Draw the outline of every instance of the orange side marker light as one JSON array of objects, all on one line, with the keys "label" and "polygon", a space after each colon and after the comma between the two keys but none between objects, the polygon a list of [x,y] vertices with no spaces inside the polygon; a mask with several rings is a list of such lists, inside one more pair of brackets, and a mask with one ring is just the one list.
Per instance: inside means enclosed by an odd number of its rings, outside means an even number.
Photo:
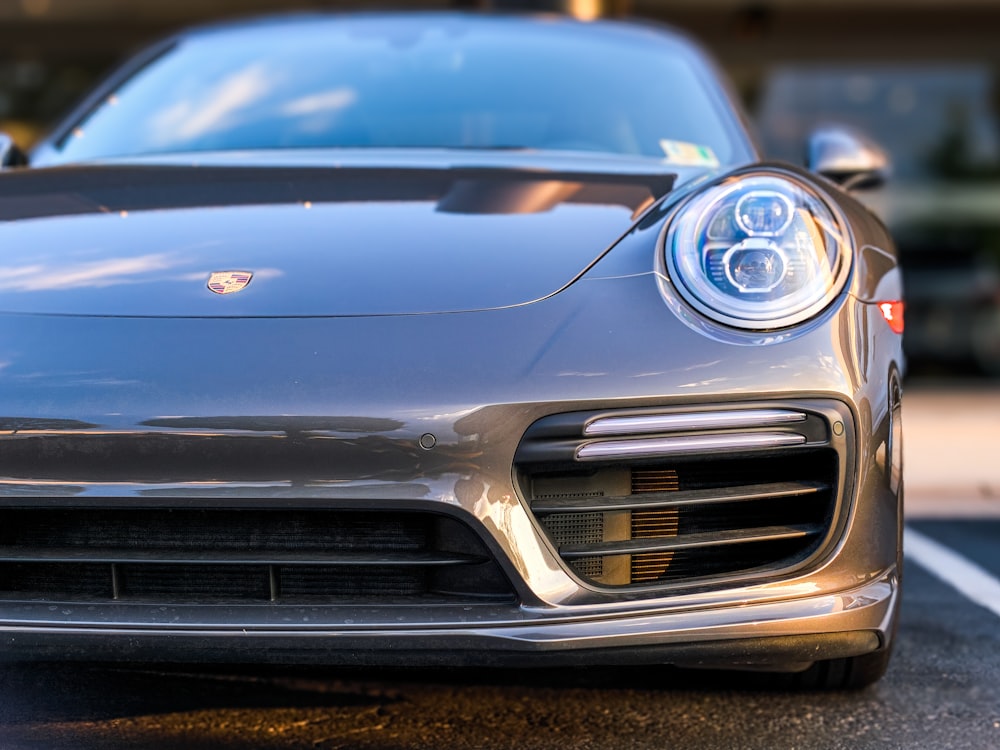
[{"label": "orange side marker light", "polygon": [[884,318],[889,325],[892,331],[898,334],[902,334],[904,329],[904,303],[901,301],[889,301],[879,303],[878,306]]}]

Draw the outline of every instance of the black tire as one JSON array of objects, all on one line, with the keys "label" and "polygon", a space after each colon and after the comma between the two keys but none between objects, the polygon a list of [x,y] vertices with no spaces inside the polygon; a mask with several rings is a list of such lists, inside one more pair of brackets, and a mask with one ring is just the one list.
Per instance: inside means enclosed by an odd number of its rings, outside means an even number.
[{"label": "black tire", "polygon": [[793,686],[799,689],[832,690],[857,690],[867,687],[876,682],[884,675],[889,665],[892,648],[887,648],[866,655],[818,662],[804,672],[792,675]]}]

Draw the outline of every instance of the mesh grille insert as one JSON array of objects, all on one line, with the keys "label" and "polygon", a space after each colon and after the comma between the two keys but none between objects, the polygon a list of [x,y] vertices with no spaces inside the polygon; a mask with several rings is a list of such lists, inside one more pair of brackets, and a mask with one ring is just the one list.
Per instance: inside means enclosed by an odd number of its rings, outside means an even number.
[{"label": "mesh grille insert", "polygon": [[342,603],[355,601],[393,603],[451,601],[511,601],[515,597],[509,583],[483,542],[464,524],[452,518],[421,512],[326,510],[0,508],[0,599],[94,602],[112,600],[158,603],[229,603],[247,601],[286,603]]}]

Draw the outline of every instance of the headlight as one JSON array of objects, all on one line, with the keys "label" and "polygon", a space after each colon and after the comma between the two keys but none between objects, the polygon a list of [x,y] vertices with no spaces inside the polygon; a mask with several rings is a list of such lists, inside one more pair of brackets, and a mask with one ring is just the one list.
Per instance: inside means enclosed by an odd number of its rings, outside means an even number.
[{"label": "headlight", "polygon": [[696,309],[722,323],[745,329],[770,329],[796,324],[818,313],[839,293],[848,275],[851,261],[850,243],[842,223],[819,197],[793,180],[775,175],[737,177],[704,191],[683,207],[674,219],[667,234],[665,252],[669,274],[680,294]]}]

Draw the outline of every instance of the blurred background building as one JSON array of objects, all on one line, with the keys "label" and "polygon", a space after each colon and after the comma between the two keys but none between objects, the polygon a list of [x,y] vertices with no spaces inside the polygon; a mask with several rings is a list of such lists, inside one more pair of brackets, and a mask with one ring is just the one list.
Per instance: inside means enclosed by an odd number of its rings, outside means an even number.
[{"label": "blurred background building", "polygon": [[415,9],[549,10],[589,18],[601,15],[643,17],[687,30],[709,48],[728,73],[756,123],[762,145],[775,158],[802,163],[806,135],[819,123],[840,122],[865,130],[892,154],[896,175],[888,186],[863,197],[891,226],[903,254],[908,297],[906,347],[913,373],[1000,376],[1000,46],[1000,0],[539,0],[401,0],[391,3],[354,3],[335,0],[0,0],[0,128],[26,147],[110,67],[145,44],[184,26],[237,16],[298,10],[406,8]]}]

